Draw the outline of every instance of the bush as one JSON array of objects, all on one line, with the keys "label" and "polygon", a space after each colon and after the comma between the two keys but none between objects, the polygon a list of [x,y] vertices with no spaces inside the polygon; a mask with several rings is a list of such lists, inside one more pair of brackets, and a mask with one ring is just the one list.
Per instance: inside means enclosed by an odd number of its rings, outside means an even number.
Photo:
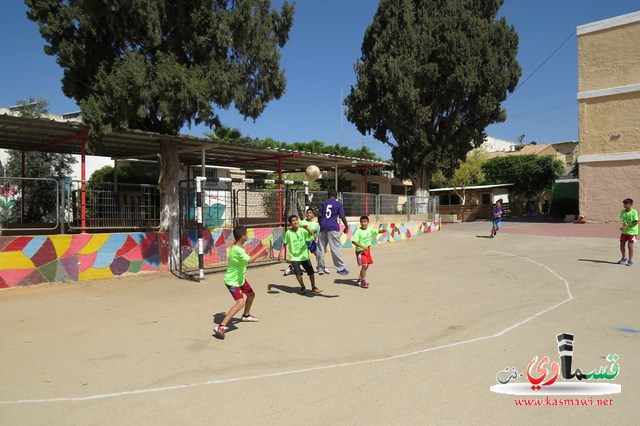
[{"label": "bush", "polygon": [[574,214],[576,215],[579,214],[579,210],[578,199],[565,197],[552,200],[551,207],[551,215],[554,216],[564,217],[565,215]]}]

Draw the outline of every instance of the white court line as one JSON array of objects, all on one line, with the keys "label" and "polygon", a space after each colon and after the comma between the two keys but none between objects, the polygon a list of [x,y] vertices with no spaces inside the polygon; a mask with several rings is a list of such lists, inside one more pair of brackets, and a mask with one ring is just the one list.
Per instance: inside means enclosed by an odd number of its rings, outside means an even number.
[{"label": "white court line", "polygon": [[390,361],[447,348],[459,346],[499,337],[532,320],[574,299],[567,280],[545,265],[525,257],[497,251],[489,250],[491,252],[513,257],[531,262],[545,269],[564,283],[568,298],[564,300],[500,331],[495,334],[419,350],[380,358],[335,364],[302,369],[224,379],[206,381],[197,383],[126,391],[93,395],[82,397],[66,397],[42,399],[28,399],[9,401],[0,401],[0,404],[18,404],[64,402],[73,402],[94,400],[141,394],[179,390],[203,386],[222,384],[243,381],[269,378],[346,367]]}]

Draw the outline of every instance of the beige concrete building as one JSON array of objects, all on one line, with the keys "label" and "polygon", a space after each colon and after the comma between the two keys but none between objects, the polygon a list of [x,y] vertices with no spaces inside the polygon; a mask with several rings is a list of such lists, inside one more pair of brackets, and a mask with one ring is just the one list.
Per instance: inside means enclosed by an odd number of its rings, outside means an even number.
[{"label": "beige concrete building", "polygon": [[640,208],[640,11],[584,25],[577,27],[578,43],[578,89],[580,154],[578,159],[580,186],[580,211],[588,221],[605,222],[618,221],[623,199],[628,197],[634,199],[636,208]]}]

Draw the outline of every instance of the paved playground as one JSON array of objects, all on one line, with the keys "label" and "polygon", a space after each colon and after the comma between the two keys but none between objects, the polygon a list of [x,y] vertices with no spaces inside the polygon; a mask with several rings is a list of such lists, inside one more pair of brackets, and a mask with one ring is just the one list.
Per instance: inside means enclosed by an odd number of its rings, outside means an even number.
[{"label": "paved playground", "polygon": [[[269,425],[496,424],[637,424],[636,414],[640,391],[640,314],[640,266],[627,267],[615,264],[619,257],[617,226],[506,222],[496,239],[489,239],[490,222],[474,222],[443,226],[442,231],[395,243],[374,246],[369,290],[354,286],[357,270],[352,250],[344,252],[351,276],[316,276],[324,294],[300,296],[294,276],[282,277],[283,264],[249,269],[248,278],[257,293],[253,314],[261,319],[259,323],[236,323],[223,341],[212,337],[212,320],[219,321],[233,302],[216,273],[199,284],[159,273],[80,283],[51,284],[0,291],[0,319],[2,326],[0,350],[0,425],[244,424]],[[558,360],[557,333],[574,333],[574,366],[586,371],[608,364],[604,357],[615,352],[619,357],[620,372],[614,380],[623,389],[619,394],[579,398],[608,401],[606,406],[518,406],[515,401],[526,397],[490,392],[499,371],[513,366],[523,373],[535,355]]]}]

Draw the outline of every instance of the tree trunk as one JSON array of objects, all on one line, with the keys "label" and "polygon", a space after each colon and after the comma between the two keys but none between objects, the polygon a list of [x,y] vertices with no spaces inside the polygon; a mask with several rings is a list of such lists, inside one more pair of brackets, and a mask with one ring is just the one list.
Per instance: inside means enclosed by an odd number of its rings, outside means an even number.
[{"label": "tree trunk", "polygon": [[409,176],[412,182],[414,190],[414,196],[421,197],[428,197],[429,195],[428,191],[432,173],[427,170],[427,168],[423,166],[418,172],[414,173]]},{"label": "tree trunk", "polygon": [[179,160],[177,143],[175,141],[163,140],[160,142],[159,169],[159,185],[161,197],[160,231],[168,231],[169,241],[169,270],[175,270],[178,266],[180,245],[178,216],[179,212],[179,198],[178,194],[179,188],[179,173],[181,166]]}]

